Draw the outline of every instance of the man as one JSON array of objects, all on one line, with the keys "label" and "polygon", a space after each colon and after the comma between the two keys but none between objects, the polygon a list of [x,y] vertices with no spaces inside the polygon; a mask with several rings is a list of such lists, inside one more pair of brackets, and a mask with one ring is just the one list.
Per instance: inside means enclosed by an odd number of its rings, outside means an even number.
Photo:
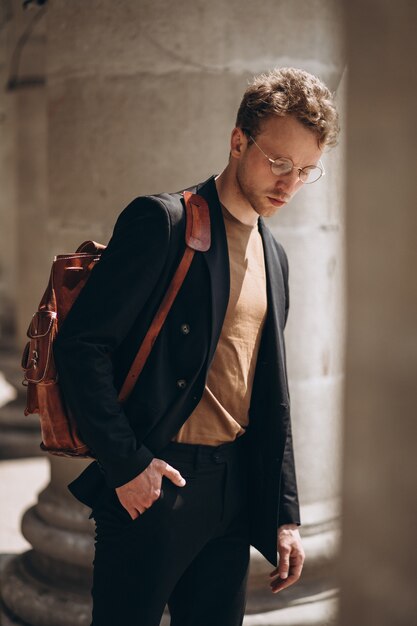
[{"label": "man", "polygon": [[338,130],[337,115],[329,90],[315,77],[300,70],[282,68],[256,78],[244,95],[231,137],[229,164],[220,175],[192,188],[208,202],[211,224],[211,246],[207,252],[195,254],[192,265],[128,402],[122,407],[116,397],[184,250],[184,208],[181,193],[137,198],[119,215],[111,241],[62,327],[54,351],[65,399],[77,419],[83,439],[94,450],[97,460],[69,487],[78,499],[92,507],[97,529],[93,587],[93,626],[119,625],[158,626],[167,602],[173,626],[238,626],[243,622],[250,543],[274,565],[270,583],[272,592],[279,592],[300,578],[304,557],[298,529],[300,522],[293,454],[283,332],[289,307],[287,258],[281,245],[275,241],[262,218],[273,215],[305,184],[317,181],[325,171],[320,160],[324,147],[334,145]]}]

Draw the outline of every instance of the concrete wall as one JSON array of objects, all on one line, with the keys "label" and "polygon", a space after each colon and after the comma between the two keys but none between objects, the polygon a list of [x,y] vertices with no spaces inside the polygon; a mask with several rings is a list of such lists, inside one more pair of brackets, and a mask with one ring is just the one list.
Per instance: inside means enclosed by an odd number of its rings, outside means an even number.
[{"label": "concrete wall", "polygon": [[[310,1],[266,0],[261,3],[238,0],[123,1],[99,0],[51,0],[39,33],[46,26],[46,89],[23,93],[16,106],[20,136],[17,140],[20,194],[18,220],[19,244],[18,267],[31,269],[20,277],[24,296],[18,303],[20,337],[39,299],[53,254],[72,250],[87,237],[107,242],[117,215],[135,195],[183,188],[220,171],[227,161],[230,134],[245,85],[254,74],[280,65],[301,67],[320,75],[343,100],[343,88],[339,87],[344,66],[340,6],[331,0]],[[294,590],[277,597],[269,593],[266,581],[270,568],[257,553],[252,553],[251,590],[245,624],[283,624],[295,626],[333,623],[335,584],[330,575],[337,542],[338,451],[343,331],[343,207],[339,187],[342,175],[343,145],[325,157],[327,176],[315,186],[304,189],[291,206],[269,222],[272,230],[289,252],[292,305],[287,337],[295,442],[307,558],[304,578]],[[81,465],[61,459],[52,462],[52,482],[24,517],[24,532],[35,550],[10,562],[2,597],[8,610],[27,623],[49,626],[89,623],[88,581],[91,573],[92,534],[87,511],[68,501],[66,485]],[[74,596],[68,592],[74,581],[79,582]],[[33,603],[42,593],[42,605]],[[30,124],[30,112],[36,116]]]},{"label": "concrete wall", "polygon": [[[47,135],[45,87],[45,33],[46,29],[45,10],[37,8],[23,12],[21,0],[14,0],[10,5],[12,18],[3,33],[6,39],[4,80],[2,84],[2,106],[7,108],[4,132],[7,142],[0,144],[0,154],[5,166],[2,172],[5,184],[1,188],[2,219],[5,229],[0,231],[1,250],[0,260],[3,264],[3,273],[6,279],[8,310],[12,311],[12,322],[7,325],[8,342],[21,351],[26,340],[26,330],[46,285],[51,256],[47,243],[47,179],[46,140]],[[6,86],[10,78],[12,83],[11,89]],[[26,35],[22,46],[21,35]]]},{"label": "concrete wall", "polygon": [[17,260],[16,247],[17,243],[16,230],[16,148],[15,125],[15,113],[13,105],[13,98],[5,89],[10,71],[10,53],[13,38],[12,13],[11,3],[3,2],[0,7],[0,88],[1,92],[0,101],[0,187],[1,191],[0,198],[0,344],[8,344],[14,335],[15,329],[16,299],[16,264]]},{"label": "concrete wall", "polygon": [[348,94],[348,123],[349,127],[347,205],[348,315],[344,482],[344,515],[342,560],[340,566],[342,586],[341,626],[410,626],[417,623],[417,552],[416,531],[417,525],[416,418],[417,396],[417,244],[417,188],[415,178],[417,134],[417,77],[415,66],[417,55],[417,5],[413,2],[346,0],[349,75]]},{"label": "concrete wall", "polygon": [[48,43],[50,230],[61,235],[60,245],[75,245],[87,232],[107,238],[116,215],[135,195],[183,188],[220,170],[227,159],[229,139],[239,101],[246,82],[253,74],[277,65],[298,65],[317,71],[335,87],[340,77],[341,47],[335,34],[340,28],[337,11],[331,1],[293,3],[268,0],[258,5],[238,0],[176,2],[174,7],[168,0],[111,2],[95,0],[88,3],[55,0],[50,16]]}]

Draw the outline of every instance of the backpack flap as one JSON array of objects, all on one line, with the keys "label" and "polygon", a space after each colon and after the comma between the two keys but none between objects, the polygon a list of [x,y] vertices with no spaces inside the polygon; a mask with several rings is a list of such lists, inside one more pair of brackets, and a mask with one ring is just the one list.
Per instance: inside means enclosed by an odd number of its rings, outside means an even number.
[{"label": "backpack flap", "polygon": [[27,344],[22,357],[22,365],[26,381],[30,383],[37,383],[55,380],[56,375],[53,361],[52,348],[52,344],[56,333],[57,321],[57,315],[55,311],[45,310],[39,310],[33,316],[28,329],[27,334],[30,340]]},{"label": "backpack flap", "polygon": [[85,253],[82,252],[56,256],[52,267],[51,282],[55,299],[55,306],[49,307],[55,309],[58,315],[58,324],[60,328],[68,313],[90,276],[93,268],[100,259],[100,253]]}]

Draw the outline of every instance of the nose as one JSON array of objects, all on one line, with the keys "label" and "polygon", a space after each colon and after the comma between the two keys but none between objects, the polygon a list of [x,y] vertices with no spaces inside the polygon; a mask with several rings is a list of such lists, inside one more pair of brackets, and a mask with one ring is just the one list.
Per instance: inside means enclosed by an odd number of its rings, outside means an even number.
[{"label": "nose", "polygon": [[282,189],[289,195],[292,196],[303,184],[298,175],[298,171],[295,167],[291,172],[285,175],[281,176],[277,182],[277,185]]}]

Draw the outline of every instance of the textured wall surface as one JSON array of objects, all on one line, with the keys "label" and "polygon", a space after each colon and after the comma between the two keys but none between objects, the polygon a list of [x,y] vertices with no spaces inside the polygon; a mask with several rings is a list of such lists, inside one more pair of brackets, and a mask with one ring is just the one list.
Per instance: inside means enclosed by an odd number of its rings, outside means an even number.
[{"label": "textured wall surface", "polygon": [[[23,279],[25,298],[18,302],[19,319],[28,321],[41,294],[37,277],[47,277],[51,256],[74,249],[88,237],[106,243],[118,213],[136,195],[178,190],[220,172],[226,163],[237,108],[248,80],[256,73],[278,66],[296,66],[315,72],[335,91],[342,106],[344,57],[340,6],[331,0],[266,0],[257,4],[248,0],[112,1],[51,0],[41,27],[47,30],[44,45],[46,89],[20,96],[16,108],[18,116],[18,179],[23,191],[18,207],[19,238],[23,245],[18,268],[30,267]],[[284,244],[290,260],[291,314],[286,332],[295,444],[307,561],[303,580],[285,595],[271,595],[266,582],[270,566],[254,551],[252,555],[250,593],[245,624],[298,626],[334,623],[335,585],[331,575],[337,545],[340,420],[344,321],[343,266],[343,139],[339,147],[324,156],[327,176],[315,185],[305,188],[290,205],[268,222],[276,237]],[[80,467],[61,458],[51,464],[51,483],[24,517],[23,532],[35,550],[10,561],[4,600],[10,611],[33,626],[86,626],[89,622],[89,580],[91,575],[92,533],[87,511],[68,498],[66,485]],[[33,125],[27,112],[33,108]],[[31,193],[36,202],[28,203]]]},{"label": "textured wall surface", "polygon": [[417,131],[415,115],[417,108],[417,77],[415,69],[416,50],[417,7],[414,2],[364,1],[346,2],[349,51],[348,122],[349,127],[347,205],[348,313],[344,496],[344,533],[341,567],[342,593],[341,625],[346,626],[410,626],[417,623],[417,542],[417,476],[415,459],[417,388],[417,245],[417,188],[415,178]]},{"label": "textured wall surface", "polygon": [[[220,0],[170,3],[164,0],[119,3],[97,0],[87,3],[56,0],[50,9],[48,39],[48,74],[50,141],[49,152],[50,174],[50,223],[52,229],[65,229],[68,240],[72,231],[88,228],[108,236],[116,214],[133,196],[165,190],[176,191],[221,170],[227,158],[229,138],[239,101],[246,82],[253,74],[277,65],[295,65],[318,72],[335,87],[340,77],[341,53],[337,34],[340,30],[339,16],[332,2],[277,2],[269,0],[257,5],[250,2]],[[59,134],[58,144],[53,138]]]},{"label": "textured wall surface", "polygon": [[5,1],[0,6],[0,88],[3,92],[0,97],[0,239],[0,343],[5,344],[14,333],[15,329],[16,297],[16,246],[17,242],[16,231],[16,190],[15,167],[16,159],[15,136],[15,115],[12,97],[6,93],[5,88],[10,72],[9,57],[9,50],[11,46],[11,9]]}]

